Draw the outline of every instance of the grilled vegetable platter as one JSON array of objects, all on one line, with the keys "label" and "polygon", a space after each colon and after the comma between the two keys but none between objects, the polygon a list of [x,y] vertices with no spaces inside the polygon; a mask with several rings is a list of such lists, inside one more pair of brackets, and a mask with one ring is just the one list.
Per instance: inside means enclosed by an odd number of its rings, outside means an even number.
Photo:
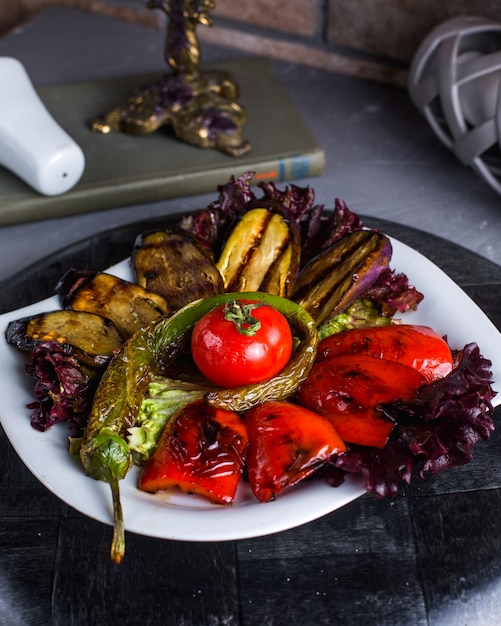
[{"label": "grilled vegetable platter", "polygon": [[[50,454],[59,472],[64,447],[79,502],[99,490],[100,514],[85,512],[113,523],[112,559],[119,563],[125,554],[125,529],[168,538],[220,539],[254,536],[298,525],[331,511],[367,491],[378,498],[393,497],[413,481],[425,480],[470,461],[474,444],[491,436],[495,398],[492,356],[501,346],[498,332],[471,300],[433,264],[380,231],[363,227],[362,219],[338,199],[332,211],[315,202],[314,190],[293,185],[280,191],[272,182],[251,187],[253,172],[247,172],[219,187],[216,199],[207,207],[166,224],[165,229],[139,233],[128,260],[103,272],[72,266],[61,276],[51,300],[6,316],[2,362],[14,364],[0,391],[6,398],[19,387],[29,399],[16,424],[2,407],[2,424],[25,464],[59,495],[50,467]],[[33,449],[56,432],[59,444],[41,463]],[[169,531],[170,517],[178,515],[188,529],[186,537]],[[234,533],[211,534],[206,528],[225,527],[235,525]],[[160,515],[165,528],[150,525]]]}]

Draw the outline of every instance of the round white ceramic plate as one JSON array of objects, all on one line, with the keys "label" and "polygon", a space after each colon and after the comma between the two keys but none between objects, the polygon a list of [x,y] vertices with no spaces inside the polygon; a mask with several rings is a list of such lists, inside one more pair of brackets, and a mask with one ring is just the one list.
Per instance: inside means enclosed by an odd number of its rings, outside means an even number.
[{"label": "round white ceramic plate", "polygon": [[[363,482],[357,477],[349,476],[342,486],[333,489],[321,481],[306,482],[265,504],[256,501],[245,482],[240,486],[235,503],[230,507],[215,505],[198,496],[164,492],[154,495],[144,493],[137,489],[138,469],[134,468],[121,483],[121,494],[126,530],[153,537],[192,541],[217,541],[249,538],[278,532],[304,524],[336,510],[364,493]],[[33,400],[33,381],[24,372],[24,359],[21,352],[0,341],[0,419],[5,432],[23,462],[40,481],[59,498],[85,515],[108,524],[112,524],[112,501],[109,486],[87,477],[77,459],[72,458],[67,449],[67,432],[64,427],[55,427],[42,434],[31,427],[26,404]],[[407,274],[409,281],[426,295],[417,311],[403,315],[405,322],[432,326],[439,334],[447,336],[450,347],[458,349],[471,342],[476,342],[484,356],[492,361],[494,388],[501,383],[501,334],[473,301],[440,269],[419,253],[392,238],[393,249],[392,268]],[[0,316],[0,327],[4,330],[9,321],[37,313],[59,308],[56,297]],[[107,271],[130,279],[129,263],[125,261]],[[496,396],[494,404],[501,402],[501,396]]]}]

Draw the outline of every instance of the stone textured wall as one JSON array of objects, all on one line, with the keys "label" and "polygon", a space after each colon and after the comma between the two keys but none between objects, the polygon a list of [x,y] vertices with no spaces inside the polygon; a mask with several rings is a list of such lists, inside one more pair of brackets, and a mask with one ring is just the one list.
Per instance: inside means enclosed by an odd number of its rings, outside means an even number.
[{"label": "stone textured wall", "polygon": [[[477,15],[501,22],[501,0],[378,0],[216,0],[215,23],[212,28],[199,28],[199,35],[202,40],[254,53],[262,54],[296,63],[383,82],[404,84],[408,64],[419,44],[432,28],[449,17],[460,15]],[[159,13],[146,9],[146,0],[0,0],[0,34],[31,18],[37,12],[56,5],[69,6],[101,13],[121,19],[138,21],[153,28],[161,28],[165,25]]]}]

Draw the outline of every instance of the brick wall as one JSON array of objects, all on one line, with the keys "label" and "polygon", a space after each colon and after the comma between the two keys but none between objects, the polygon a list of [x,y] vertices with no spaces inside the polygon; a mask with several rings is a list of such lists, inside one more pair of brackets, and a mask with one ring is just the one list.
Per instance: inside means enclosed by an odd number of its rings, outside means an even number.
[{"label": "brick wall", "polygon": [[421,41],[437,25],[448,18],[459,15],[477,15],[501,22],[501,0],[267,0],[250,0],[246,2],[235,0],[216,0],[216,22],[212,33],[201,33],[202,38],[213,41],[222,41],[231,47],[265,51],[275,57],[383,82],[405,83],[406,69]]},{"label": "brick wall", "polygon": [[[215,22],[212,28],[200,27],[198,33],[202,41],[212,42],[231,48],[267,55],[271,57],[382,82],[405,84],[406,68],[420,42],[434,26],[450,17],[458,15],[477,15],[501,22],[501,0],[372,0],[216,0],[216,8],[213,14]],[[31,17],[36,12],[55,5],[74,6],[84,10],[94,11],[126,20],[135,20],[154,28],[164,28],[164,22],[161,15],[147,9],[145,0],[0,0],[0,32],[6,32],[18,23]]]}]

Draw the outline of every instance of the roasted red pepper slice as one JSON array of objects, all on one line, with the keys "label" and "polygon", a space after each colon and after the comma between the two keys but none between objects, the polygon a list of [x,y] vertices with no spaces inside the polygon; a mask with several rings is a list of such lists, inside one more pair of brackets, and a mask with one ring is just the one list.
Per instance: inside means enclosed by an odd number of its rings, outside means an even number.
[{"label": "roasted red pepper slice", "polygon": [[275,495],[296,484],[315,473],[331,455],[346,451],[346,446],[330,422],[321,416],[297,405],[279,401],[270,401],[255,406],[246,412],[244,417],[248,428],[249,440],[247,463],[247,472],[250,485],[255,496],[264,503],[274,499]]},{"label": "roasted red pepper slice", "polygon": [[420,371],[430,381],[445,377],[453,370],[453,360],[450,348],[444,339],[432,329],[424,326],[404,324],[395,324],[387,326],[348,330],[333,335],[320,342],[317,354],[317,361],[322,361],[341,354],[364,354],[401,363],[412,367]]},{"label": "roasted red pepper slice", "polygon": [[173,416],[160,436],[157,448],[146,464],[139,482],[139,488],[145,491],[154,492],[172,487],[179,487],[183,492],[200,494],[219,504],[232,504],[244,467],[248,438],[245,424],[239,415],[229,410],[215,408],[202,401],[196,401],[187,405]]},{"label": "roasted red pepper slice", "polygon": [[395,424],[378,408],[379,404],[394,401],[398,399],[411,400],[419,387],[426,382],[425,376],[412,367],[396,362],[365,355],[355,355],[343,354],[315,364],[297,393],[297,401],[302,405],[328,418],[345,442],[383,448]]}]

